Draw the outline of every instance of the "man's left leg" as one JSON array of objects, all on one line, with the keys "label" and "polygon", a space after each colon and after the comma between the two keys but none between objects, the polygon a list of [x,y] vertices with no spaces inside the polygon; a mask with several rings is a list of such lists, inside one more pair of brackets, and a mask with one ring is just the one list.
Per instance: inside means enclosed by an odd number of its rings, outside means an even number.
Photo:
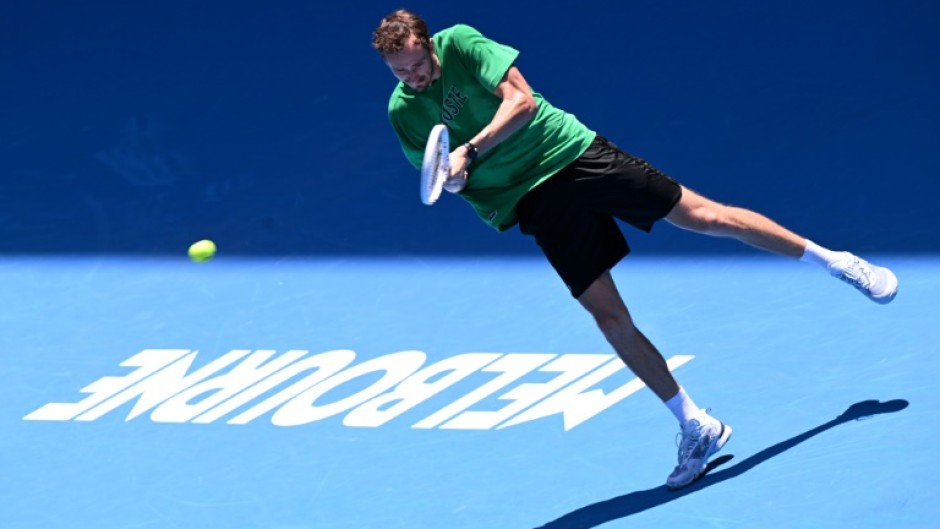
[{"label": "man's left leg", "polygon": [[732,428],[697,407],[669,370],[666,360],[652,343],[635,325],[616,287],[609,271],[604,271],[577,299],[592,316],[608,341],[629,369],[653,391],[666,405],[679,421],[682,436],[678,452],[677,465],[667,479],[666,484],[671,489],[676,489],[689,485],[705,472],[709,458],[721,449],[731,436]]},{"label": "man's left leg", "polygon": [[777,254],[819,264],[825,267],[831,275],[850,284],[877,303],[885,304],[894,299],[898,288],[897,277],[887,268],[876,266],[848,252],[835,252],[824,248],[782,226],[763,215],[743,208],[721,204],[683,187],[681,199],[665,218],[670,224],[692,231],[713,236],[734,238],[748,245]]}]

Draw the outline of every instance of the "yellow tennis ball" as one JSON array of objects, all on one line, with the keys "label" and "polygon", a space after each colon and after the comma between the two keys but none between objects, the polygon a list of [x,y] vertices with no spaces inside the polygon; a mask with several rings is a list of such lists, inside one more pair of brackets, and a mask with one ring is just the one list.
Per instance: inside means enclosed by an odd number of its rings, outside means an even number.
[{"label": "yellow tennis ball", "polygon": [[192,261],[201,263],[209,260],[215,255],[217,247],[213,241],[207,239],[205,240],[201,240],[194,243],[189,247],[188,254]]}]

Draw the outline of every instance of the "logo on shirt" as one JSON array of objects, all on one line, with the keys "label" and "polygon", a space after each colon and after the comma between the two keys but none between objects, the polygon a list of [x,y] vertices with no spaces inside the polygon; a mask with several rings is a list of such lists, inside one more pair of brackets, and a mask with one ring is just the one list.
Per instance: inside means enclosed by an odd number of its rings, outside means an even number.
[{"label": "logo on shirt", "polygon": [[442,122],[446,123],[451,121],[456,118],[459,113],[468,100],[468,97],[462,94],[455,86],[452,86],[444,99],[441,114]]}]

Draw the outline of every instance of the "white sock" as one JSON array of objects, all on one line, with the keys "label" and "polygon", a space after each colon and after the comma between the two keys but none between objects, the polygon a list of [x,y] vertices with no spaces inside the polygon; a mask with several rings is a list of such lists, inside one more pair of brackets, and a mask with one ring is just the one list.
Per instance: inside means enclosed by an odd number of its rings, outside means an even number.
[{"label": "white sock", "polygon": [[834,252],[822,247],[807,239],[806,242],[806,247],[800,261],[810,263],[814,263],[826,267],[842,257],[842,252]]},{"label": "white sock", "polygon": [[676,395],[665,402],[666,406],[670,409],[680,423],[680,426],[685,424],[689,419],[698,418],[701,414],[701,409],[699,409],[681,386],[679,391]]}]

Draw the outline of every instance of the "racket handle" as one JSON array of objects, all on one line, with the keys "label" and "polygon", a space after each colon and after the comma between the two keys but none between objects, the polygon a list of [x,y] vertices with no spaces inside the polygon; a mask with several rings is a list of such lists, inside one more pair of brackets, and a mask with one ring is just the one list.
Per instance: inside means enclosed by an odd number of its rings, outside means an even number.
[{"label": "racket handle", "polygon": [[454,177],[446,180],[443,185],[443,189],[451,193],[457,193],[464,189],[466,182],[466,177]]}]

